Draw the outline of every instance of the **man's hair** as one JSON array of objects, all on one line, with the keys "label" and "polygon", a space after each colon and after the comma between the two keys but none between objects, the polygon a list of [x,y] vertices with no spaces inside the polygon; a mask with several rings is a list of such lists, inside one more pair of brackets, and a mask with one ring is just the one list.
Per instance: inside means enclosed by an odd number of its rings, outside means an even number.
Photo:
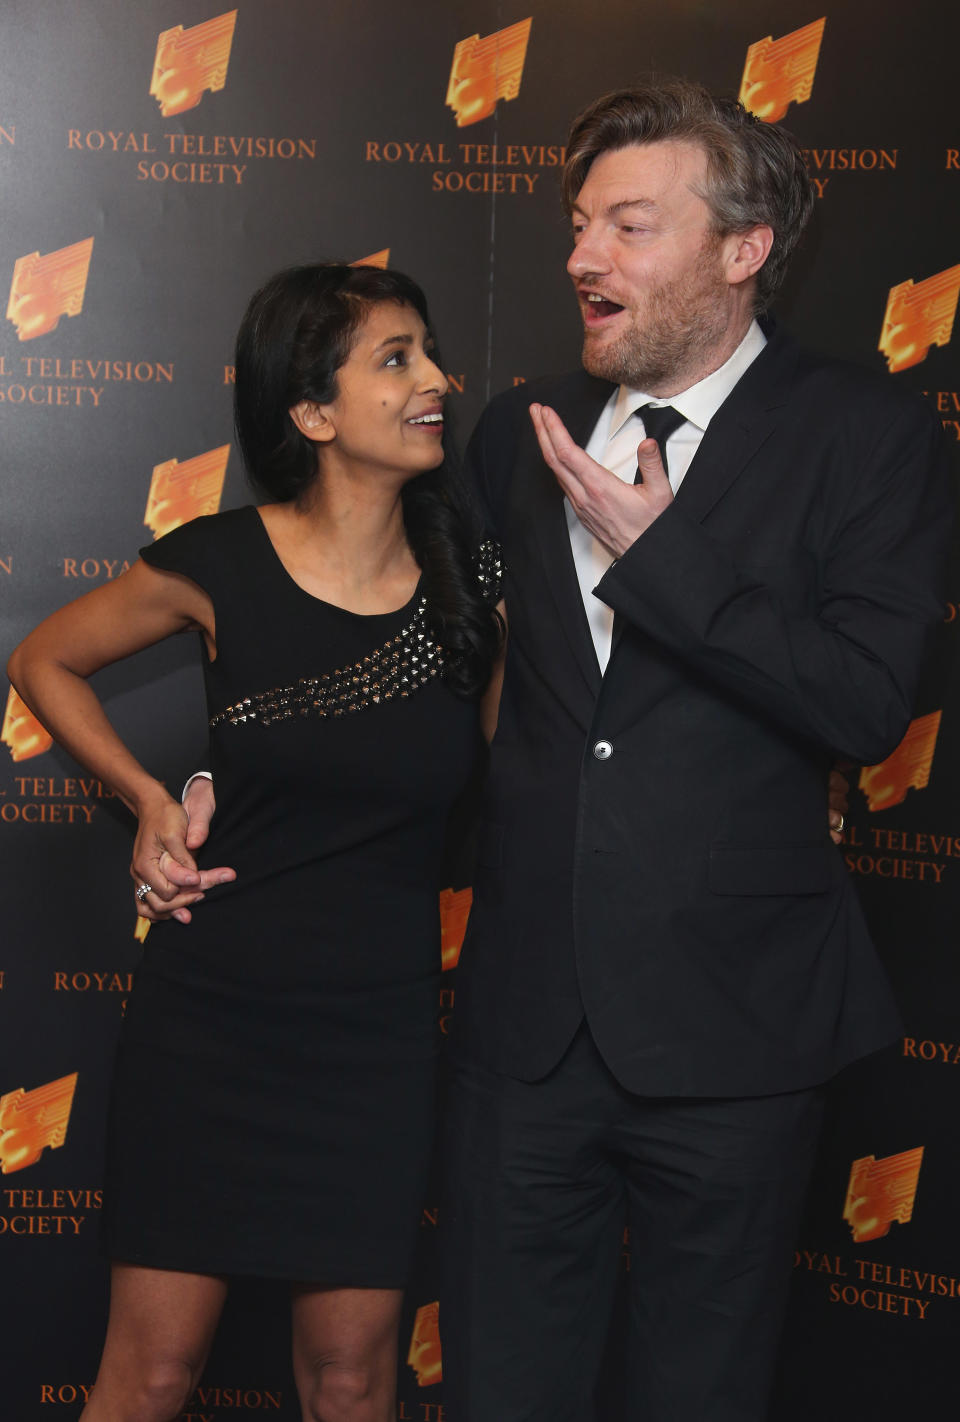
[{"label": "man's hair", "polygon": [[707,175],[704,191],[697,190],[712,212],[714,230],[722,236],[744,231],[757,224],[769,225],[775,235],[769,256],[757,275],[757,306],[766,309],[781,284],[790,257],[811,214],[816,199],[797,140],[780,126],[761,122],[736,100],[713,97],[703,86],[683,78],[669,76],[599,97],[572,122],[563,177],[563,200],[569,214],[595,157],[633,145],[675,140],[698,144],[707,154]]}]

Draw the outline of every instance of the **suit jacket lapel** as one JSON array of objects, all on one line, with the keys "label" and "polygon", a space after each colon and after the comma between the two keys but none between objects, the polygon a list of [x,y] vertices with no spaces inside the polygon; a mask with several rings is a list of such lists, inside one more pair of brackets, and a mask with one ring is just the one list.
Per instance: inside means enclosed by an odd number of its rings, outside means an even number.
[{"label": "suit jacket lapel", "polygon": [[768,344],[746,372],[711,420],[677,495],[677,500],[689,516],[701,523],[743,471],[774,430],[789,390],[790,376],[796,362],[796,348],[783,333],[771,326]]},{"label": "suit jacket lapel", "polygon": [[[571,548],[562,492],[552,472],[542,459],[531,427],[529,436],[532,442],[535,475],[532,483],[533,515],[547,583],[556,605],[560,627],[579,670],[590,699],[582,708],[585,724],[589,724],[595,700],[601,685],[601,674],[584,606]],[[577,444],[586,444],[613,387],[607,383],[580,373],[556,398],[552,405]]]},{"label": "suit jacket lapel", "polygon": [[[678,503],[691,518],[701,523],[734,483],[775,429],[779,417],[778,412],[785,401],[798,350],[787,336],[771,320],[762,322],[768,344],[742,377],[711,420],[676,496]],[[622,620],[616,619],[610,660],[618,649],[624,630]]]}]

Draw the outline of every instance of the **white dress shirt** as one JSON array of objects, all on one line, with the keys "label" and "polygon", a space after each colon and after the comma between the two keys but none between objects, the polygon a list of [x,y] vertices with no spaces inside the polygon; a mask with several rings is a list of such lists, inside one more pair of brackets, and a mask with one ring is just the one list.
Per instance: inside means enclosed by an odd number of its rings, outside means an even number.
[{"label": "white dress shirt", "polygon": [[[643,405],[671,406],[684,416],[684,422],[670,435],[666,443],[669,479],[674,495],[679,489],[710,421],[745,372],[766,345],[766,338],[757,322],[753,321],[739,346],[722,366],[688,389],[666,400],[623,386],[617,387],[604,407],[585,447],[586,453],[624,481],[633,484],[637,467],[636,447],[645,436],[642,419],[634,413]],[[612,553],[580,523],[568,500],[564,499],[565,512],[578,579],[601,671],[605,671],[611,650],[613,612],[593,591],[613,561]]]}]

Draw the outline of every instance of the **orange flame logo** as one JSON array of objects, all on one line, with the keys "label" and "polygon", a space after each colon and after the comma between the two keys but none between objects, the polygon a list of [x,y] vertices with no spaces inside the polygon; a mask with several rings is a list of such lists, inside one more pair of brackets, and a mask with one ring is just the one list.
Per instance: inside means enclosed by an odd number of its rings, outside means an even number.
[{"label": "orange flame logo", "polygon": [[455,968],[458,964],[472,903],[472,888],[467,888],[456,891],[451,888],[442,890],[439,896],[440,909],[442,970],[447,971]]},{"label": "orange flame logo", "polygon": [[89,238],[41,257],[39,251],[20,257],[15,263],[6,316],[16,326],[20,341],[30,340],[53,331],[57,326],[61,316],[77,316],[82,310],[94,239]]},{"label": "orange flame logo", "polygon": [[810,100],[825,23],[824,17],[775,41],[769,36],[750,45],[747,52],[739,96],[740,102],[757,117],[766,122],[776,122],[784,117],[791,102],[802,103]]},{"label": "orange flame logo", "polygon": [[850,1226],[855,1243],[864,1243],[886,1236],[894,1220],[904,1225],[911,1220],[924,1149],[922,1147],[878,1160],[872,1155],[856,1160],[852,1164],[843,1214],[843,1218]]},{"label": "orange flame logo", "polygon": [[159,34],[149,92],[158,101],[162,116],[169,117],[182,113],[198,105],[205,91],[218,92],[225,86],[237,13],[235,9],[189,29],[180,25]]},{"label": "orange flame logo", "polygon": [[912,721],[901,743],[887,759],[878,765],[860,769],[859,787],[866,797],[870,812],[884,810],[903,802],[909,789],[923,790],[929,782],[942,712],[936,711]]},{"label": "orange flame logo", "polygon": [[478,33],[456,43],[445,102],[455,112],[457,127],[465,127],[492,116],[499,100],[514,100],[519,93],[532,21],[531,17],[481,39]]},{"label": "orange flame logo", "polygon": [[408,1365],[416,1372],[418,1387],[434,1386],[442,1381],[442,1360],[439,1327],[439,1302],[435,1301],[418,1308],[416,1315],[407,1360]]},{"label": "orange flame logo", "polygon": [[960,265],[956,265],[917,284],[911,278],[890,289],[878,348],[887,360],[889,372],[894,373],[925,361],[932,345],[945,346],[951,339],[960,291]]},{"label": "orange flame logo", "polygon": [[18,762],[45,753],[53,745],[53,739],[25,704],[15,689],[11,687],[8,695],[0,737],[0,741],[9,747],[13,761]]},{"label": "orange flame logo", "polygon": [[388,268],[391,249],[388,247],[365,257],[356,260],[350,263],[351,266],[371,266],[383,269]]},{"label": "orange flame logo", "polygon": [[196,517],[216,513],[219,508],[230,450],[227,444],[181,463],[175,458],[154,467],[147,501],[144,523],[158,538]]},{"label": "orange flame logo", "polygon": [[9,1174],[37,1163],[44,1148],[56,1149],[64,1145],[77,1079],[77,1072],[29,1092],[21,1088],[0,1097],[0,1172]]}]

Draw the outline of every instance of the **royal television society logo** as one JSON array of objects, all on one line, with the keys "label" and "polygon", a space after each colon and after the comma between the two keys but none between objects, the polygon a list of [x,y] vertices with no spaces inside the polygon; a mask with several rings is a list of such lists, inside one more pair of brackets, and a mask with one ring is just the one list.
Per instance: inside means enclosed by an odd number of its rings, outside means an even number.
[{"label": "royal television society logo", "polygon": [[43,754],[51,748],[53,739],[25,704],[13,686],[9,690],[0,736],[0,741],[8,747],[13,761],[18,762]]},{"label": "royal television society logo", "polygon": [[64,1144],[77,1081],[77,1072],[30,1091],[19,1088],[0,1097],[0,1172],[7,1175],[36,1164],[45,1148],[58,1149]]},{"label": "royal television society logo", "polygon": [[448,888],[441,891],[439,897],[441,937],[442,971],[448,971],[457,968],[472,903],[472,888],[468,887],[460,890]]},{"label": "royal television society logo", "polygon": [[890,373],[895,373],[924,362],[932,345],[945,346],[951,341],[960,290],[960,263],[917,283],[910,278],[890,288],[878,348],[886,359]]},{"label": "royal television society logo", "polygon": [[858,786],[867,799],[867,807],[870,812],[886,810],[905,801],[909,789],[922,790],[928,786],[943,711],[937,710],[912,721],[901,743],[887,759],[878,765],[861,768]]},{"label": "royal television society logo", "polygon": [[56,330],[61,316],[76,317],[82,310],[94,241],[92,237],[41,256],[39,251],[20,257],[15,262],[6,315],[15,327],[20,341],[31,340]]},{"label": "royal television society logo", "polygon": [[181,24],[159,34],[149,92],[157,101],[163,118],[175,116],[198,106],[205,92],[219,92],[225,87],[237,14],[234,10],[187,29]]},{"label": "royal television society logo", "polygon": [[888,1235],[892,1223],[908,1224],[911,1220],[924,1151],[923,1146],[877,1160],[873,1155],[853,1160],[842,1217],[850,1226],[854,1243],[862,1244]]},{"label": "royal television society logo", "polygon": [[[893,816],[893,824],[884,820],[865,822],[854,819],[844,828],[844,862],[851,873],[891,880],[910,881],[932,887],[941,885],[960,856],[960,837],[941,829],[904,828]],[[904,803],[910,791],[923,791],[929,785],[942,715],[938,709],[912,721],[901,743],[886,760],[877,765],[862,767],[857,785],[865,798],[867,811],[874,816]]]},{"label": "royal television society logo", "polygon": [[[544,169],[562,169],[566,154],[563,144],[486,141],[482,132],[469,141],[382,136],[364,141],[364,162],[382,165],[412,165],[428,168],[430,192],[533,196]],[[493,115],[500,100],[509,101],[518,97],[525,66],[532,19],[527,18],[481,39],[478,33],[456,43],[444,102],[454,113],[458,130],[470,127]]]},{"label": "royal television society logo", "polygon": [[[441,966],[443,972],[451,971],[458,965],[472,903],[472,887],[457,890],[448,888],[441,891],[439,897],[441,932]],[[451,1018],[455,1003],[455,989],[451,987],[441,987],[439,1001],[440,1006],[439,1027],[443,1035],[449,1035]]]},{"label": "royal television society logo", "polygon": [[455,47],[445,101],[455,114],[457,127],[464,128],[492,116],[499,100],[510,101],[516,99],[520,90],[532,22],[530,17],[481,39],[478,33],[458,42]]},{"label": "royal television society logo", "polygon": [[766,122],[778,122],[785,116],[791,103],[804,103],[810,99],[825,25],[825,16],[774,41],[770,35],[749,45],[739,95],[740,102],[757,117]]},{"label": "royal television society logo", "polygon": [[389,263],[391,248],[387,247],[362,258],[356,259],[348,265],[353,266],[369,266],[387,270]]},{"label": "royal television society logo", "polygon": [[415,1373],[418,1386],[422,1388],[434,1386],[442,1381],[442,1358],[439,1325],[439,1301],[434,1301],[418,1308],[415,1318],[406,1363]]},{"label": "royal television society logo", "polygon": [[[565,160],[565,149],[562,144],[434,141],[380,138],[365,141],[365,162],[387,165],[406,164],[430,167],[430,191],[451,193],[533,195],[544,168],[561,169]],[[518,97],[524,69],[532,20],[528,18],[482,39],[478,33],[456,43],[445,102],[453,110],[458,128],[467,128],[493,115],[499,101]]]},{"label": "royal television society logo", "polygon": [[[178,1422],[212,1422],[222,1416],[220,1409],[229,1410],[232,1417],[236,1411],[279,1412],[283,1410],[283,1389],[245,1386],[231,1387],[205,1383],[198,1386],[186,1405],[186,1409],[178,1415]],[[93,1383],[56,1381],[40,1384],[40,1404],[81,1406],[90,1400],[93,1390]]]},{"label": "royal television society logo", "polygon": [[900,1264],[891,1260],[885,1246],[876,1254],[858,1248],[886,1238],[893,1224],[907,1225],[912,1218],[924,1152],[923,1146],[878,1159],[872,1154],[852,1161],[843,1210],[843,1220],[850,1226],[855,1253],[798,1247],[794,1255],[794,1268],[803,1274],[822,1276],[826,1302],[920,1323],[930,1317],[931,1305],[955,1308],[960,1298],[960,1278],[938,1272],[927,1262],[920,1264]]},{"label": "royal television society logo", "polygon": [[[98,357],[65,356],[42,344],[38,352],[18,355],[0,351],[0,404],[25,407],[48,406],[75,408],[99,408],[107,385],[166,385],[174,382],[174,362]],[[62,316],[76,317],[83,311],[94,245],[92,237],[42,255],[37,251],[15,259],[6,313],[22,344],[56,332]]]},{"label": "royal television society logo", "polygon": [[216,513],[219,509],[230,449],[226,444],[180,463],[175,457],[154,467],[143,522],[158,538],[196,517]]},{"label": "royal television society logo", "polygon": [[[178,123],[164,131],[115,128],[107,124],[102,129],[67,128],[66,149],[93,154],[134,155],[130,166],[138,182],[173,183],[179,185],[243,186],[250,169],[250,159],[316,161],[319,141],[313,136],[188,132]],[[148,93],[158,102],[160,118],[173,119],[199,106],[207,94],[222,91],[226,86],[237,14],[235,9],[188,28],[180,24],[158,34]]]}]

